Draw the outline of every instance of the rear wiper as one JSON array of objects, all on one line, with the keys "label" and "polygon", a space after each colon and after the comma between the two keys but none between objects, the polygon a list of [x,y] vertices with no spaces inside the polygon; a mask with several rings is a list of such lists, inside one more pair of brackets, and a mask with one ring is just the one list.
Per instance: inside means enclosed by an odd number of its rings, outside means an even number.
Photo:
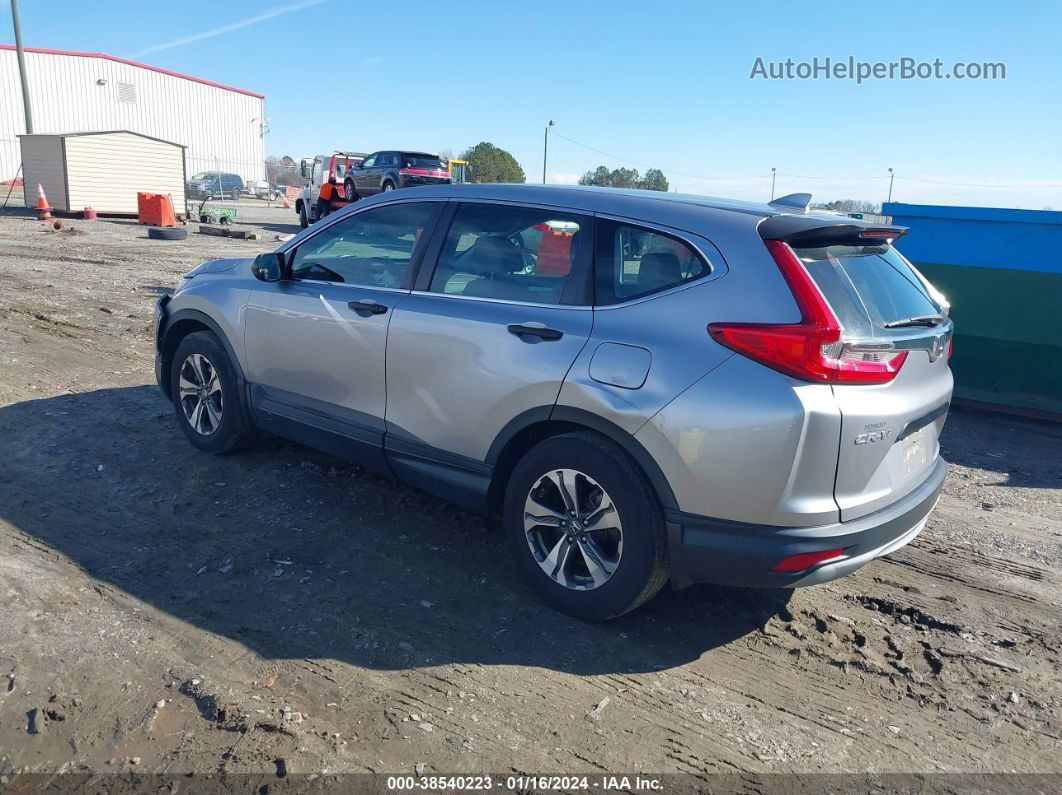
[{"label": "rear wiper", "polygon": [[921,326],[933,327],[945,322],[946,318],[942,315],[934,314],[913,317],[884,323],[884,328],[897,328]]}]

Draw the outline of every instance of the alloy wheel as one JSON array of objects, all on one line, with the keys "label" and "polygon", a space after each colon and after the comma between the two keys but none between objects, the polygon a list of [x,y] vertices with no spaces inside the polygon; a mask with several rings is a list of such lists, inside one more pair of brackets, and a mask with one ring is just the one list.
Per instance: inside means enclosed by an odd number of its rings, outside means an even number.
[{"label": "alloy wheel", "polygon": [[572,590],[592,590],[607,583],[618,568],[623,550],[623,532],[619,514],[612,500],[599,483],[584,473],[571,469],[556,469],[545,474],[535,482],[525,501],[523,520],[527,544],[540,567],[555,583]]},{"label": "alloy wheel", "polygon": [[220,377],[211,362],[204,355],[193,353],[188,356],[181,365],[179,376],[179,398],[184,415],[190,426],[201,435],[208,436],[216,432],[221,422],[223,410],[223,397]]}]

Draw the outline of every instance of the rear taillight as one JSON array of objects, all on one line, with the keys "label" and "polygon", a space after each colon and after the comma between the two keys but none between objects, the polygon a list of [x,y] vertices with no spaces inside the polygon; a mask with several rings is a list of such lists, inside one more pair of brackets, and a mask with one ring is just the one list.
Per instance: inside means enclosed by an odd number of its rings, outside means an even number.
[{"label": "rear taillight", "polygon": [[412,176],[425,176],[449,178],[450,174],[448,170],[437,168],[426,169],[406,167],[407,168],[400,168],[398,173],[401,175]]},{"label": "rear taillight", "polygon": [[793,250],[783,241],[767,240],[766,245],[788,285],[801,312],[802,320],[797,324],[713,323],[708,326],[709,332],[716,341],[732,350],[771,368],[800,379],[825,383],[864,384],[884,383],[893,380],[906,358],[907,352],[898,352],[888,344],[866,345],[842,341],[840,324],[833,311]]}]

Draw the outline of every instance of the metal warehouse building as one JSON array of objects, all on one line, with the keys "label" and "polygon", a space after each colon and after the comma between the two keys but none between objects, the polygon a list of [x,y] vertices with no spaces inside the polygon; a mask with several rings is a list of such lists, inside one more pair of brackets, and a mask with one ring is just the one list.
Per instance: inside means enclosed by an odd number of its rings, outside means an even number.
[{"label": "metal warehouse building", "polygon": [[[35,134],[126,130],[186,146],[188,176],[207,169],[238,173],[245,181],[264,179],[264,99],[263,95],[99,53],[80,53],[27,48],[25,52]],[[16,176],[21,160],[18,136],[26,132],[16,53],[11,45],[0,45],[0,182]]]}]

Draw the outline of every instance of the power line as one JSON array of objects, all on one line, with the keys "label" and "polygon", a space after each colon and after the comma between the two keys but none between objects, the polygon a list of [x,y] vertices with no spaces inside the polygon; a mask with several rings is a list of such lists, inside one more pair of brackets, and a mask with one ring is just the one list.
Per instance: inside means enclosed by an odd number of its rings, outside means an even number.
[{"label": "power line", "polygon": [[552,134],[579,146],[618,161],[645,168],[653,168],[667,174],[711,181],[745,181],[770,178],[770,174],[759,175],[747,177],[711,177],[666,169],[661,169],[642,162],[635,161],[612,154],[588,145],[557,132],[553,130]]},{"label": "power line", "polygon": [[[740,177],[712,177],[660,168],[641,162],[628,159],[596,148],[562,134],[554,128],[552,134],[581,147],[615,160],[644,168],[654,168],[666,174],[709,181],[750,181],[771,178],[771,174]],[[1012,189],[1062,189],[1062,185],[1013,185],[993,183],[974,183],[941,181],[920,178],[895,176],[895,180],[959,187],[997,188]],[[823,181],[868,181],[889,179],[889,175],[871,176],[812,176],[778,172],[778,176],[800,179]]]}]

